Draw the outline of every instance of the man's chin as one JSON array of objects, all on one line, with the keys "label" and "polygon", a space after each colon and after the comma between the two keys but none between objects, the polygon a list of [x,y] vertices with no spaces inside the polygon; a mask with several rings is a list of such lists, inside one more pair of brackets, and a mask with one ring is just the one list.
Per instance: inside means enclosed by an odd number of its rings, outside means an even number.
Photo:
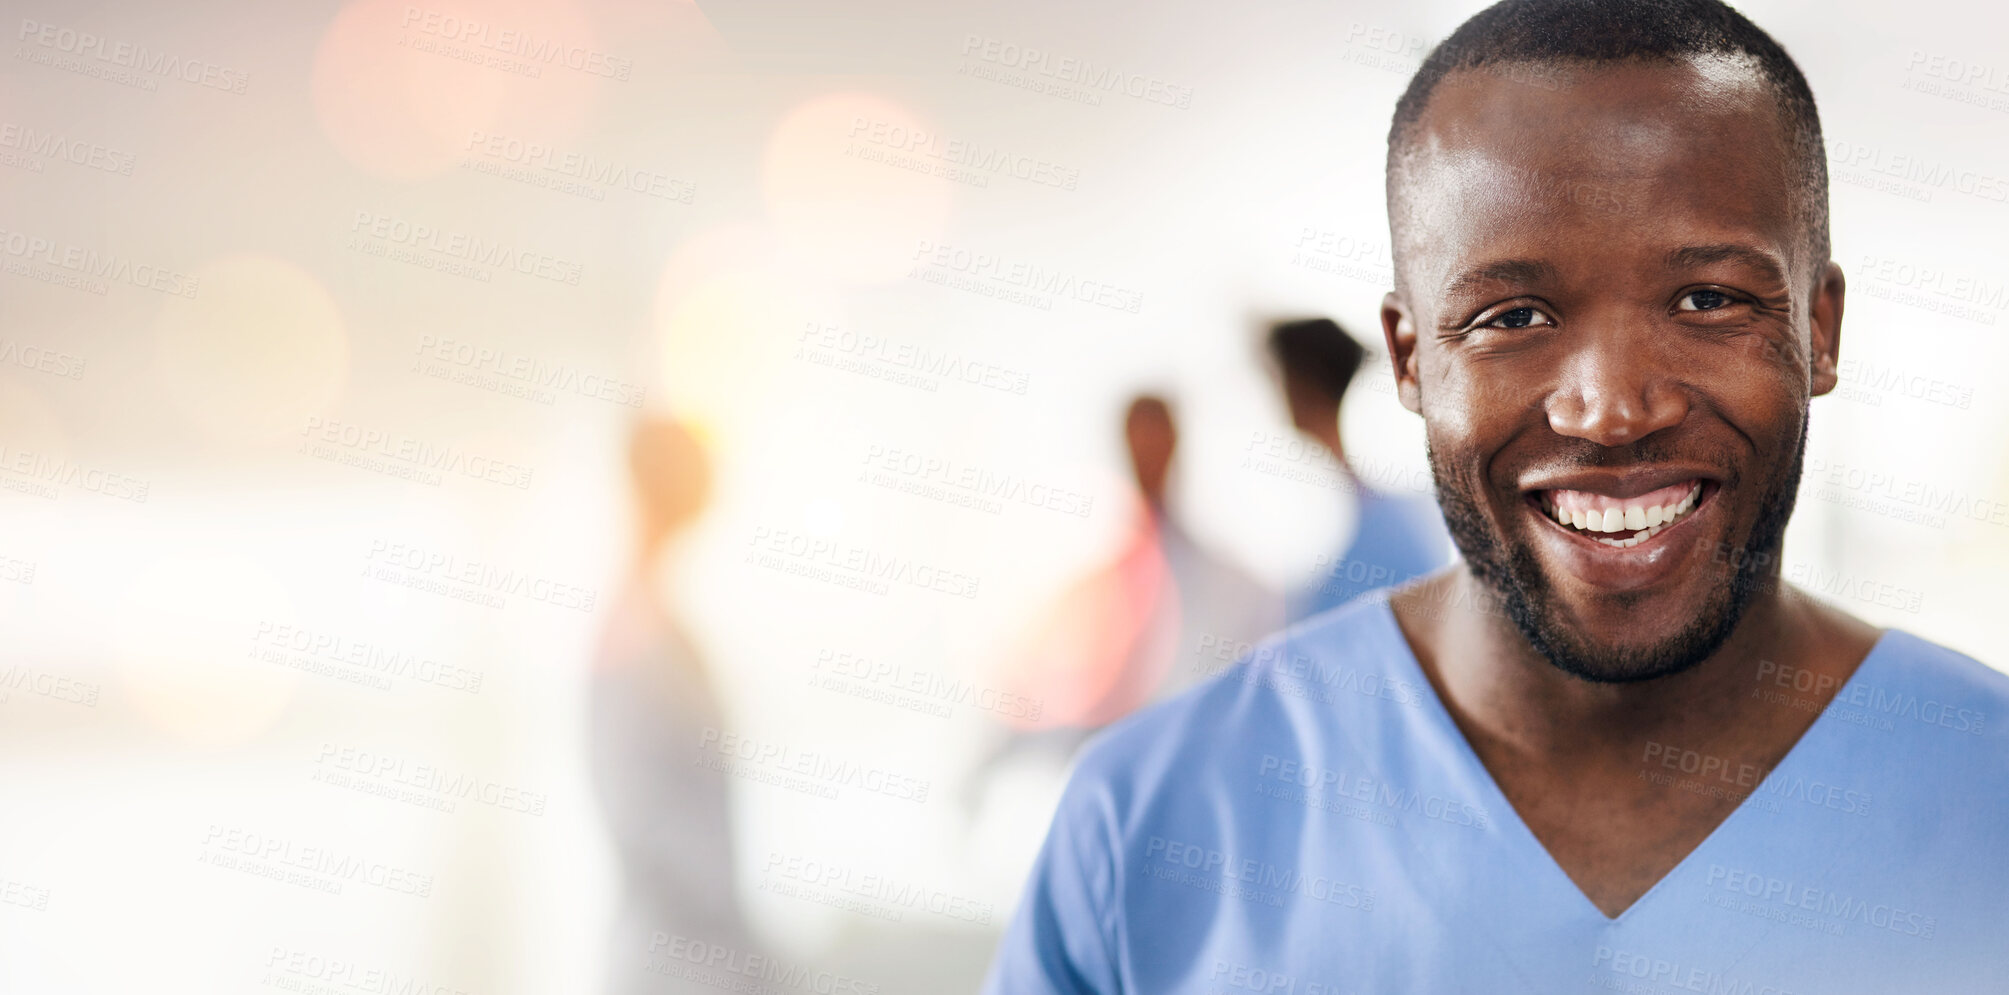
[{"label": "man's chin", "polygon": [[1700,664],[1709,654],[1705,652],[1699,654],[1673,640],[1656,644],[1623,644],[1581,645],[1558,648],[1552,645],[1539,647],[1548,661],[1562,671],[1585,681],[1603,684],[1630,684],[1664,678],[1687,671]]},{"label": "man's chin", "polygon": [[1587,619],[1553,603],[1525,602],[1510,608],[1510,616],[1533,647],[1553,665],[1571,675],[1590,682],[1616,684],[1654,680],[1688,671],[1713,655],[1733,631],[1742,613],[1734,599],[1723,596],[1687,601],[1662,595],[1645,604],[1634,601],[1628,609],[1608,609],[1609,618]]}]

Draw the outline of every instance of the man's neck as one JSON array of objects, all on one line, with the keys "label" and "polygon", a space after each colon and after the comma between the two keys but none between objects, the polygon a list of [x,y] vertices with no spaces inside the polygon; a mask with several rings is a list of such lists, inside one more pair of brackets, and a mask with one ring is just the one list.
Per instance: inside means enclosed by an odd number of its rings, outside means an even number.
[{"label": "man's neck", "polygon": [[1731,636],[1704,661],[1677,675],[1626,684],[1597,684],[1565,673],[1540,655],[1508,618],[1474,607],[1498,603],[1462,565],[1430,579],[1395,600],[1398,620],[1441,697],[1468,734],[1520,755],[1545,757],[1566,767],[1575,759],[1631,755],[1641,741],[1699,744],[1785,737],[1788,746],[1808,724],[1806,709],[1783,709],[1764,696],[1753,694],[1766,674],[1809,672],[1807,683],[1831,698],[1875,642],[1878,631],[1845,614],[1823,606],[1773,578],[1754,597]]},{"label": "man's neck", "polygon": [[[1623,685],[1598,685],[1570,676],[1540,657],[1509,621],[1470,606],[1492,604],[1461,564],[1398,594],[1391,602],[1403,632],[1466,741],[1523,823],[1591,902],[1607,916],[1618,916],[1679,864],[1749,797],[1800,740],[1874,645],[1878,631],[1775,581],[1755,597],[1730,638],[1710,657],[1684,673]],[[1768,663],[1773,674],[1786,667],[1812,691],[1783,704],[1762,682]]]}]

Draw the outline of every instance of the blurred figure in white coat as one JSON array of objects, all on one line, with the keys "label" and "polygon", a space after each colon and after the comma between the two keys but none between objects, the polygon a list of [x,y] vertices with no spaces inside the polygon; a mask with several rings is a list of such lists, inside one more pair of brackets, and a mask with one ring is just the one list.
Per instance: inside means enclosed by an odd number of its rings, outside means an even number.
[{"label": "blurred figure in white coat", "polygon": [[697,763],[701,736],[722,726],[721,712],[706,665],[680,624],[661,581],[663,565],[678,539],[704,508],[710,487],[710,470],[700,442],[679,422],[657,418],[640,421],[632,434],[628,453],[637,525],[631,569],[614,603],[593,665],[590,693],[590,754],[594,784],[619,862],[621,900],[610,947],[607,991],[621,995],[717,991],[714,973],[689,958],[694,949],[705,962],[718,947],[728,951],[716,964],[759,957],[736,896],[729,796],[724,773]]}]

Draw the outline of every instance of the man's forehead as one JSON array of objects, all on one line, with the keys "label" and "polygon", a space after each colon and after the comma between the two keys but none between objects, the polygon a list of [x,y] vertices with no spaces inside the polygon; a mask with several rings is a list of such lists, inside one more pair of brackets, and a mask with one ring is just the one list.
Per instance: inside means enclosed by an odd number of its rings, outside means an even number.
[{"label": "man's forehead", "polygon": [[1435,244],[1457,243],[1469,231],[1493,233],[1522,220],[1633,226],[1658,223],[1698,207],[1736,225],[1753,224],[1767,228],[1786,222],[1791,212],[1790,143],[1783,114],[1756,63],[1742,57],[1709,56],[1666,59],[1502,65],[1455,71],[1438,83],[1399,160],[1394,204],[1398,253],[1420,232],[1431,232]]},{"label": "man's forehead", "polygon": [[1786,145],[1784,120],[1755,61],[1726,55],[1594,62],[1515,63],[1452,71],[1436,87],[1410,138],[1409,169],[1500,172],[1505,180],[1535,168],[1625,176],[1651,172],[1670,159],[1712,157],[1753,148],[1753,123],[1767,123],[1765,149],[1782,154]]}]

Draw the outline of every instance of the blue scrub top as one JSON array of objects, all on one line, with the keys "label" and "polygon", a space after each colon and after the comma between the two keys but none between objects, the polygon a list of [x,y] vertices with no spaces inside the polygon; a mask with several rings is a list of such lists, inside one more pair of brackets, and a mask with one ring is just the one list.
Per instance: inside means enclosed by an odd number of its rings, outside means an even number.
[{"label": "blue scrub top", "polygon": [[[2009,679],[1969,658],[1897,630],[1889,631],[1775,770],[1756,776],[1678,752],[1641,768],[1673,790],[1751,792],[1711,836],[1617,919],[1608,919],[1576,887],[1517,816],[1450,718],[1403,637],[1383,596],[1287,629],[1204,685],[1111,727],[1086,750],[1070,781],[986,984],[988,993],[1284,993],[1288,995],[1477,992],[1934,993],[2009,991]],[[1772,670],[1752,690],[1781,707],[1810,707],[1806,675]]]},{"label": "blue scrub top", "polygon": [[1335,561],[1322,561],[1323,568],[1308,586],[1291,594],[1286,612],[1291,620],[1301,619],[1348,603],[1371,591],[1400,584],[1450,563],[1451,540],[1434,499],[1400,497],[1379,492],[1362,485],[1356,487],[1357,521],[1352,540]]}]

